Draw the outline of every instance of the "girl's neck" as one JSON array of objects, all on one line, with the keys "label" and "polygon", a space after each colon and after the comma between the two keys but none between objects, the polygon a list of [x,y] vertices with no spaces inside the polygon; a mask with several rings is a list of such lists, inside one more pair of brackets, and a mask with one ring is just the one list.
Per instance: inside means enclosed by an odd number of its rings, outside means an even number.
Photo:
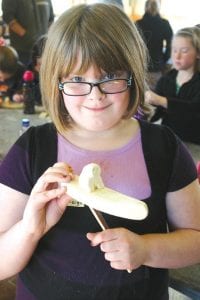
[{"label": "girl's neck", "polygon": [[125,145],[137,134],[139,130],[139,126],[138,122],[134,119],[127,120],[122,120],[119,124],[112,128],[101,132],[92,131],[88,131],[80,128],[74,128],[65,133],[64,137],[68,139],[71,143],[79,147],[84,149],[96,151],[98,150],[103,151],[116,149],[121,147]]},{"label": "girl's neck", "polygon": [[191,69],[183,70],[179,70],[177,74],[176,81],[179,86],[181,86],[185,83],[187,82],[193,77],[194,73],[194,68],[189,68]]}]

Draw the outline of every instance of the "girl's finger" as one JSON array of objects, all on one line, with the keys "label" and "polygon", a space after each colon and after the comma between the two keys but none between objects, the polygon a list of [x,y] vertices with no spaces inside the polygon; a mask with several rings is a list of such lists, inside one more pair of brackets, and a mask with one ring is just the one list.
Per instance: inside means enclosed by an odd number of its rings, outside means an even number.
[{"label": "girl's finger", "polygon": [[53,172],[47,171],[49,172],[45,172],[38,180],[34,186],[31,194],[38,193],[42,192],[43,191],[47,190],[49,185],[55,183],[58,185],[60,183],[64,182],[68,182],[72,179],[70,175],[63,175],[62,173],[58,172]]},{"label": "girl's finger", "polygon": [[34,201],[31,203],[34,203],[35,206],[36,202],[38,205],[42,207],[47,203],[53,199],[59,198],[66,194],[66,189],[62,187],[60,187],[58,188],[49,190],[43,191],[45,192],[38,193],[34,195],[33,194]]},{"label": "girl's finger", "polygon": [[72,179],[73,175],[73,171],[71,167],[65,163],[61,162],[57,162],[59,163],[56,163],[51,167],[47,169],[44,173],[37,181],[32,190],[31,194],[31,198],[35,197],[37,194],[37,199],[41,200],[45,202],[58,197],[64,193],[66,193],[66,188],[63,187],[61,188],[59,183],[68,182]]}]

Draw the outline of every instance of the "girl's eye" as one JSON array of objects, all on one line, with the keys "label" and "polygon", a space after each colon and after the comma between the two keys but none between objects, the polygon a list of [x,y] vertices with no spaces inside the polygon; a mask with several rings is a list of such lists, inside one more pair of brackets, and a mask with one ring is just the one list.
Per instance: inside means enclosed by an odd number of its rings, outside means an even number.
[{"label": "girl's eye", "polygon": [[182,53],[187,53],[188,52],[188,48],[183,48],[182,51]]},{"label": "girl's eye", "polygon": [[107,73],[109,74],[105,74],[103,77],[103,79],[106,79],[104,80],[109,79],[113,79],[117,78],[117,75],[114,73]]},{"label": "girl's eye", "polygon": [[76,82],[82,82],[83,80],[84,79],[80,76],[73,76],[75,77],[71,78],[71,81]]}]

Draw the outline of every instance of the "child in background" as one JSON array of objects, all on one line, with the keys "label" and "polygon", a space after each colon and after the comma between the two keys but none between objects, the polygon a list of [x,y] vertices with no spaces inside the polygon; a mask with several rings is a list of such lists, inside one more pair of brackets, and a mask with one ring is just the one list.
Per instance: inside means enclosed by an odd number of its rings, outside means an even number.
[{"label": "child in background", "polygon": [[0,46],[0,97],[2,102],[6,99],[10,101],[17,101],[19,102],[22,96],[20,95],[22,86],[22,79],[23,73],[25,69],[24,65],[18,60],[18,56],[16,51],[11,47],[7,46]]},{"label": "child in background", "polygon": [[147,91],[145,97],[147,102],[157,107],[156,112],[151,121],[154,122],[161,118],[162,120],[162,124],[169,126],[183,141],[200,144],[200,134],[199,130],[200,118],[200,28],[196,26],[195,27],[185,28],[178,31],[174,37],[172,43],[172,51],[171,56],[173,64],[173,69],[171,70],[158,81],[155,92]]},{"label": "child in background", "polygon": [[[40,87],[39,78],[39,74],[41,63],[41,58],[44,46],[45,45],[46,35],[44,35],[40,37],[34,45],[32,51],[31,62],[28,67],[27,70],[33,72],[32,91],[35,105],[38,106],[42,106],[41,97]],[[22,94],[20,98],[19,96],[15,101],[22,102],[24,101],[24,98]],[[43,107],[38,107],[37,110],[43,110]]]},{"label": "child in background", "polygon": [[41,64],[41,60],[42,54],[46,39],[46,35],[43,35],[37,40],[33,47],[32,52],[32,61],[28,68],[29,70],[33,71],[34,75],[33,92],[34,94],[35,104],[40,106],[42,105],[41,98],[40,86],[39,79],[39,73]]},{"label": "child in background", "polygon": [[[0,165],[0,280],[18,273],[16,300],[24,299],[29,300],[43,299],[47,300],[164,300],[168,299],[168,268],[177,268],[200,262],[200,193],[195,164],[182,143],[167,127],[132,118],[139,106],[143,110],[146,72],[146,56],[145,47],[136,27],[124,12],[117,5],[105,4],[88,5],[82,4],[71,8],[62,14],[50,28],[44,50],[40,72],[42,99],[53,123],[31,128],[18,139]],[[73,204],[65,189],[60,184],[73,180],[72,168],[75,174],[79,175],[85,165],[92,162],[100,165],[102,178],[105,186],[145,202],[149,210],[147,218],[141,221],[125,219],[102,213],[110,228],[102,231],[87,206]]]}]

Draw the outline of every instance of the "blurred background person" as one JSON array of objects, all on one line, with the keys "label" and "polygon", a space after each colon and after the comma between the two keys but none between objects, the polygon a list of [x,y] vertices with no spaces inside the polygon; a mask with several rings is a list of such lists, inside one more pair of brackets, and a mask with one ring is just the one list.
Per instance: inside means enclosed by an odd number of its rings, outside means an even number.
[{"label": "blurred background person", "polygon": [[148,68],[149,72],[149,84],[151,89],[154,89],[156,83],[161,76],[165,69],[166,64],[170,57],[171,47],[171,41],[173,34],[171,26],[167,19],[163,19],[160,15],[160,3],[156,0],[147,0],[145,4],[145,13],[142,18],[137,21],[136,20],[136,24],[139,29],[142,36],[147,46],[149,53],[150,60]]},{"label": "blurred background person", "polygon": [[33,46],[32,51],[31,62],[29,66],[28,65],[28,69],[32,71],[34,75],[33,93],[34,93],[35,104],[40,106],[42,105],[40,88],[39,77],[40,68],[41,64],[42,56],[43,51],[47,36],[46,35],[42,35],[35,43]]},{"label": "blurred background person", "polygon": [[[42,35],[35,43],[33,46],[31,56],[30,64],[27,66],[26,71],[31,71],[33,74],[32,87],[32,91],[35,105],[40,106],[42,106],[41,95],[40,88],[39,75],[42,57],[42,54],[44,46],[46,41],[47,35]],[[23,91],[21,91],[21,97],[15,98],[14,101],[19,102],[23,102],[24,100]]]},{"label": "blurred background person", "polygon": [[27,1],[21,0],[2,0],[2,4],[3,20],[7,23],[9,27],[10,37],[10,42],[11,46],[15,48],[18,53],[20,59],[23,63],[27,65],[30,61],[31,57],[32,48],[34,44],[39,37],[47,32],[49,26],[54,20],[54,14],[52,5],[51,0],[46,0],[42,1],[38,0]]},{"label": "blurred background person", "polygon": [[0,99],[1,105],[2,105],[4,101],[11,101],[15,100],[20,101],[21,95],[20,96],[22,85],[22,78],[25,67],[19,60],[17,52],[12,47],[6,46],[0,46]]},{"label": "blurred background person", "polygon": [[147,102],[157,107],[155,115],[151,119],[152,122],[159,120],[161,117],[161,122],[171,128],[183,141],[193,143],[200,144],[200,27],[195,26],[181,29],[176,33],[172,41],[172,59],[173,67],[170,71],[160,78],[156,87],[155,92],[149,91],[146,92],[146,102]]}]

